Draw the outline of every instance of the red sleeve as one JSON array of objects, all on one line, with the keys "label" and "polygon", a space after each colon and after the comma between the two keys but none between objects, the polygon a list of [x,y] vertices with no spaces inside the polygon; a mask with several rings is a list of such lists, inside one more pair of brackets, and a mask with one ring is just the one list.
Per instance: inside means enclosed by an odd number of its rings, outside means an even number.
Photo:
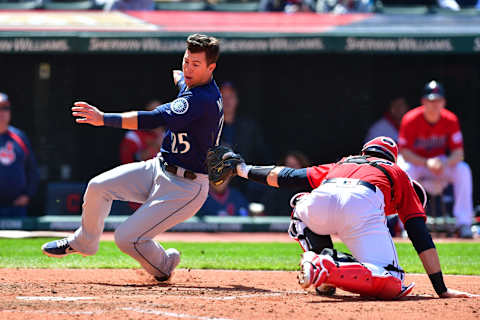
[{"label": "red sleeve", "polygon": [[400,125],[398,142],[399,148],[401,148],[412,149],[414,141],[414,136],[415,130],[411,130],[412,119],[410,117],[406,117],[404,116],[402,120]]},{"label": "red sleeve", "polygon": [[307,177],[311,187],[314,189],[318,187],[326,176],[331,168],[334,166],[334,162],[330,164],[325,164],[307,168]]},{"label": "red sleeve", "polygon": [[135,155],[139,148],[135,142],[127,138],[124,138],[121,143],[120,146],[120,160],[122,164],[130,163],[133,162],[137,161],[135,157]]},{"label": "red sleeve", "polygon": [[395,198],[395,202],[397,211],[400,219],[404,224],[408,220],[415,217],[422,217],[426,222],[426,217],[424,209],[417,195],[407,174],[403,171],[399,169],[397,177],[394,182]]},{"label": "red sleeve", "polygon": [[463,138],[458,119],[456,116],[452,119],[452,121],[448,135],[448,145],[450,150],[454,150],[459,148],[463,148]]}]

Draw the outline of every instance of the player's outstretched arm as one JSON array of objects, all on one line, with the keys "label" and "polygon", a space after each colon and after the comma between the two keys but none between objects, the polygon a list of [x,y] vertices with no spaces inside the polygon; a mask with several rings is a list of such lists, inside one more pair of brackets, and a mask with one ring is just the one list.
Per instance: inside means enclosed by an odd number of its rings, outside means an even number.
[{"label": "player's outstretched arm", "polygon": [[451,289],[448,289],[445,285],[442,272],[438,254],[430,234],[427,228],[423,217],[413,217],[404,222],[404,225],[410,239],[421,260],[425,270],[429,277],[433,287],[439,297],[443,298],[458,297],[475,297],[472,294]]},{"label": "player's outstretched arm", "polygon": [[469,293],[447,288],[444,283],[439,260],[438,254],[435,248],[431,248],[419,254],[419,256],[430,279],[439,297],[444,298],[463,298],[478,297],[478,295],[471,294]]},{"label": "player's outstretched arm", "polygon": [[78,123],[84,123],[89,124],[95,126],[107,126],[134,130],[138,129],[138,112],[135,111],[122,113],[105,113],[100,110],[94,106],[84,102],[79,101],[74,103],[74,107],[72,107],[72,115],[77,118],[74,120]]}]

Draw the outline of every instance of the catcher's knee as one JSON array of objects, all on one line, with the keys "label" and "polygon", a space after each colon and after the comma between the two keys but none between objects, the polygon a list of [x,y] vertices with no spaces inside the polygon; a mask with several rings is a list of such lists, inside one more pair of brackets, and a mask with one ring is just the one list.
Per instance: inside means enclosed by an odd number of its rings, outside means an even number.
[{"label": "catcher's knee", "polygon": [[303,222],[293,217],[288,230],[290,237],[299,242],[300,245],[304,251],[312,251],[320,255],[323,249],[328,248],[333,249],[333,243],[330,235],[319,235],[310,230]]}]

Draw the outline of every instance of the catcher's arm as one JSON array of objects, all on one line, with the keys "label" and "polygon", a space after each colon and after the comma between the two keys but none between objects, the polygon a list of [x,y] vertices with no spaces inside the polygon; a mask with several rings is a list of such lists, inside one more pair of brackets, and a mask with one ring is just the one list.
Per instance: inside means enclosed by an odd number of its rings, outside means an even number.
[{"label": "catcher's arm", "polygon": [[409,237],[417,252],[436,292],[441,298],[458,297],[472,297],[476,296],[469,293],[459,291],[447,288],[444,282],[443,276],[437,251],[426,225],[423,217],[414,217],[406,221],[404,225]]},{"label": "catcher's arm", "polygon": [[302,189],[307,191],[312,189],[307,176],[307,168],[295,169],[289,167],[279,166],[258,166],[246,165],[245,163],[241,163],[236,166],[236,171],[238,175],[244,178],[266,185],[278,188],[295,188]]}]

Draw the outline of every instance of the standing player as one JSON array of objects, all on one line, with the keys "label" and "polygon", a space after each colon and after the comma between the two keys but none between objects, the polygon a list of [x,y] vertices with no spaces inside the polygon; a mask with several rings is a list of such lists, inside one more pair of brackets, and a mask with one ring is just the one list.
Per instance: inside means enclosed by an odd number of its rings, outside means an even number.
[{"label": "standing player", "polygon": [[467,163],[463,161],[464,157],[463,140],[458,119],[454,113],[445,109],[446,101],[443,86],[435,80],[425,84],[423,95],[421,100],[422,106],[413,109],[406,113],[401,124],[399,136],[399,144],[401,153],[405,161],[399,165],[414,179],[422,179],[433,182],[433,185],[425,183],[427,191],[431,188],[438,188],[434,184],[445,187],[448,183],[452,183],[454,188],[454,205],[453,210],[460,238],[472,238],[471,226],[473,217],[472,182],[472,173]]},{"label": "standing player", "polygon": [[173,71],[174,81],[179,89],[178,97],[172,102],[162,105],[151,111],[135,111],[123,113],[104,113],[95,107],[83,102],[76,102],[72,109],[77,123],[86,123],[96,126],[108,126],[126,129],[152,129],[163,125],[168,129],[160,153],[155,159],[123,165],[101,174],[90,181],[84,196],[82,224],[73,236],[44,244],[41,249],[47,256],[60,257],[74,253],[91,256],[97,252],[105,218],[109,214],[113,200],[133,201],[144,204],[115,230],[115,242],[122,251],[138,261],[143,267],[159,281],[167,281],[171,276],[173,271],[180,261],[180,253],[175,249],[166,250],[152,239],[160,233],[193,216],[201,207],[207,197],[209,185],[205,160],[208,149],[218,144],[223,126],[223,111],[221,95],[212,75],[219,55],[219,43],[216,38],[195,34],[188,37],[182,65],[183,72]]},{"label": "standing player", "polygon": [[[395,247],[385,222],[385,215],[398,213],[419,256],[437,294],[441,297],[468,297],[472,295],[447,288],[444,282],[436,249],[424,222],[426,218],[422,204],[415,188],[422,190],[420,185],[413,185],[407,174],[396,165],[398,150],[396,143],[389,137],[378,137],[363,145],[361,155],[346,157],[335,163],[300,169],[277,167],[248,166],[244,163],[235,164],[237,175],[254,181],[276,187],[297,186],[313,192],[294,198],[295,205],[289,233],[298,240],[306,252],[302,256],[298,283],[304,288],[326,285],[367,296],[385,299],[396,299],[408,295],[414,287],[413,283],[408,286],[403,285],[404,273],[399,264]],[[354,256],[348,255],[329,248],[318,252],[325,243],[324,239],[318,235],[336,234],[346,245]],[[223,158],[227,162],[230,155],[226,154]],[[425,192],[420,192],[423,198]]]}]

